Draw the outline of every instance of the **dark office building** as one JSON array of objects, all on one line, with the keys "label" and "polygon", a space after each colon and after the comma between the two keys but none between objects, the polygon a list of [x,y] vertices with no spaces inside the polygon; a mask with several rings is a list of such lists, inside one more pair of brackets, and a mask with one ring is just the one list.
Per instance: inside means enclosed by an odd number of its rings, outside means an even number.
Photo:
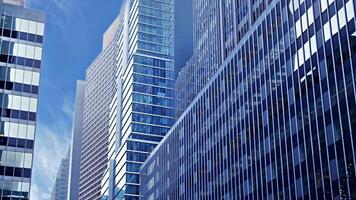
[{"label": "dark office building", "polygon": [[[223,20],[232,24],[223,27],[222,36],[233,42],[224,51],[225,58],[222,65],[179,118],[167,135],[152,153],[141,168],[140,191],[141,199],[333,199],[356,199],[355,159],[356,131],[356,100],[355,96],[356,56],[355,0],[255,0],[243,6],[244,0],[222,1],[226,7],[219,10],[228,10],[232,18]],[[196,1],[204,6],[209,6],[209,1]],[[244,22],[248,23],[244,29]]]}]

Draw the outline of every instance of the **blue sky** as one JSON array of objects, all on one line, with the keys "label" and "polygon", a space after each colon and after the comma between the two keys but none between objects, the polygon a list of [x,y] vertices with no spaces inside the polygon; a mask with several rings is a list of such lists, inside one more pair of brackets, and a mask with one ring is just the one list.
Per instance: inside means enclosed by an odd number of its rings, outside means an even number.
[{"label": "blue sky", "polygon": [[54,183],[56,173],[61,159],[65,154],[69,144],[70,138],[73,109],[75,90],[75,83],[77,79],[84,79],[86,69],[100,51],[102,34],[110,24],[117,14],[120,8],[120,0],[27,0],[27,6],[31,8],[40,9],[46,11],[46,23],[45,44],[43,57],[37,130],[36,137],[33,178],[32,183],[31,198],[36,200],[49,199],[51,190]]},{"label": "blue sky", "polygon": [[[31,199],[42,200],[49,199],[52,188],[54,184],[56,174],[61,160],[64,157],[70,142],[76,80],[85,78],[85,70],[100,52],[102,47],[102,35],[109,26],[120,10],[121,0],[26,0],[27,7],[42,10],[46,12],[46,22],[45,43],[43,55],[38,118],[35,149],[34,166],[32,178]],[[191,29],[191,13],[186,11],[191,9],[191,0],[176,0],[176,36],[176,59],[180,68],[191,55],[192,36]]]}]

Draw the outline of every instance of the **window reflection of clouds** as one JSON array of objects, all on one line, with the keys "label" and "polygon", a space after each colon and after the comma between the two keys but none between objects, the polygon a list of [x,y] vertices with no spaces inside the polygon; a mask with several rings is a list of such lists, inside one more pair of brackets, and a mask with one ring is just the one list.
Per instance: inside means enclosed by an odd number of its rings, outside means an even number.
[{"label": "window reflection of clouds", "polygon": [[16,31],[19,31],[28,33],[35,34],[43,36],[44,34],[44,24],[42,23],[32,21],[24,19],[18,18],[17,19],[16,17],[14,26],[13,26]]},{"label": "window reflection of clouds", "polygon": [[11,68],[10,69],[10,73],[9,77],[11,82],[14,82],[27,84],[32,85],[39,86],[39,82],[40,74],[39,72],[34,72],[26,70]]},{"label": "window reflection of clouds", "polygon": [[30,153],[18,152],[3,150],[1,150],[1,165],[6,166],[16,167],[23,168],[31,168],[32,160],[32,154]]},{"label": "window reflection of clouds", "polygon": [[16,137],[22,139],[26,139],[33,140],[34,138],[35,130],[35,126],[33,125],[19,123],[9,122],[3,122],[4,132],[5,133],[3,133],[5,137]]},{"label": "window reflection of clouds", "polygon": [[22,96],[12,95],[4,94],[8,100],[7,105],[5,104],[3,104],[3,108],[7,108],[11,109],[27,111],[32,112],[36,112],[37,108],[37,99],[35,98],[26,97]]}]

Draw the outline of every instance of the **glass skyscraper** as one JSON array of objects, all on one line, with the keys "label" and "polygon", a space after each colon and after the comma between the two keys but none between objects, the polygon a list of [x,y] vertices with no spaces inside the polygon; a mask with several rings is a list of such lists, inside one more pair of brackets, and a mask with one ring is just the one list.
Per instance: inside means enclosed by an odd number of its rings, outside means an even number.
[{"label": "glass skyscraper", "polygon": [[51,200],[64,200],[67,198],[68,190],[69,170],[70,157],[71,149],[69,148],[65,157],[65,158],[62,159],[56,176],[55,183],[52,190],[51,196]]},{"label": "glass skyscraper", "polygon": [[[223,22],[221,40],[232,43],[224,47],[225,58],[221,66],[184,112],[167,135],[143,165],[141,169],[140,190],[142,199],[310,199],[356,199],[356,148],[356,98],[355,94],[356,54],[355,0],[259,0],[253,1],[227,0],[222,2],[220,11],[225,11]],[[206,4],[218,1],[199,1]]]},{"label": "glass skyscraper", "polygon": [[[192,0],[193,26],[193,55],[191,58],[181,70],[178,74],[175,86],[176,112],[176,117],[180,116],[209,80],[216,72],[221,65],[231,47],[227,47],[225,51],[225,46],[231,46],[236,40],[231,39],[234,34],[223,33],[223,26],[229,19],[230,13],[224,10],[224,6],[228,6],[232,3],[228,1],[224,3],[220,1]],[[234,30],[231,26],[229,29]]]},{"label": "glass skyscraper", "polygon": [[0,128],[0,199],[29,199],[35,138],[36,120],[38,98],[44,30],[44,13],[26,8],[25,9],[23,0],[0,0],[0,99],[1,111]]},{"label": "glass skyscraper", "polygon": [[122,6],[121,12],[117,20],[119,25],[117,33],[118,41],[118,49],[116,69],[116,94],[111,103],[110,120],[109,163],[107,172],[102,181],[102,199],[139,199],[139,173],[140,167],[149,154],[164,136],[174,122],[174,104],[173,97],[174,73],[174,5],[173,0],[125,0]]}]

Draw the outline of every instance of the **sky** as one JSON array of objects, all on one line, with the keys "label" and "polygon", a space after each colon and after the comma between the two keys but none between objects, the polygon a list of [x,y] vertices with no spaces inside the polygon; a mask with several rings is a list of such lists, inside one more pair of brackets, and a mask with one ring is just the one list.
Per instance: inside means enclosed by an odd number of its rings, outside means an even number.
[{"label": "sky", "polygon": [[76,80],[85,78],[85,70],[98,54],[101,50],[102,44],[102,35],[119,12],[121,0],[104,0],[27,0],[26,6],[30,8],[43,10],[46,14],[46,27],[41,74],[41,79],[39,103],[38,117],[34,158],[34,166],[32,177],[31,199],[42,200],[50,199],[50,195],[61,159],[65,156],[70,140],[75,92],[75,87]]},{"label": "sky", "polygon": [[[100,52],[102,47],[102,35],[118,14],[122,0],[26,0],[26,7],[41,10],[46,13],[46,24],[41,73],[40,93],[33,168],[31,191],[31,199],[42,200],[50,199],[51,191],[53,187],[57,171],[61,160],[65,155],[69,146],[71,135],[76,80],[85,79],[85,71],[90,64]],[[185,62],[191,55],[192,38],[191,13],[186,11],[187,9],[191,10],[191,0],[176,0],[176,43],[175,53],[179,68],[183,66]]]}]

